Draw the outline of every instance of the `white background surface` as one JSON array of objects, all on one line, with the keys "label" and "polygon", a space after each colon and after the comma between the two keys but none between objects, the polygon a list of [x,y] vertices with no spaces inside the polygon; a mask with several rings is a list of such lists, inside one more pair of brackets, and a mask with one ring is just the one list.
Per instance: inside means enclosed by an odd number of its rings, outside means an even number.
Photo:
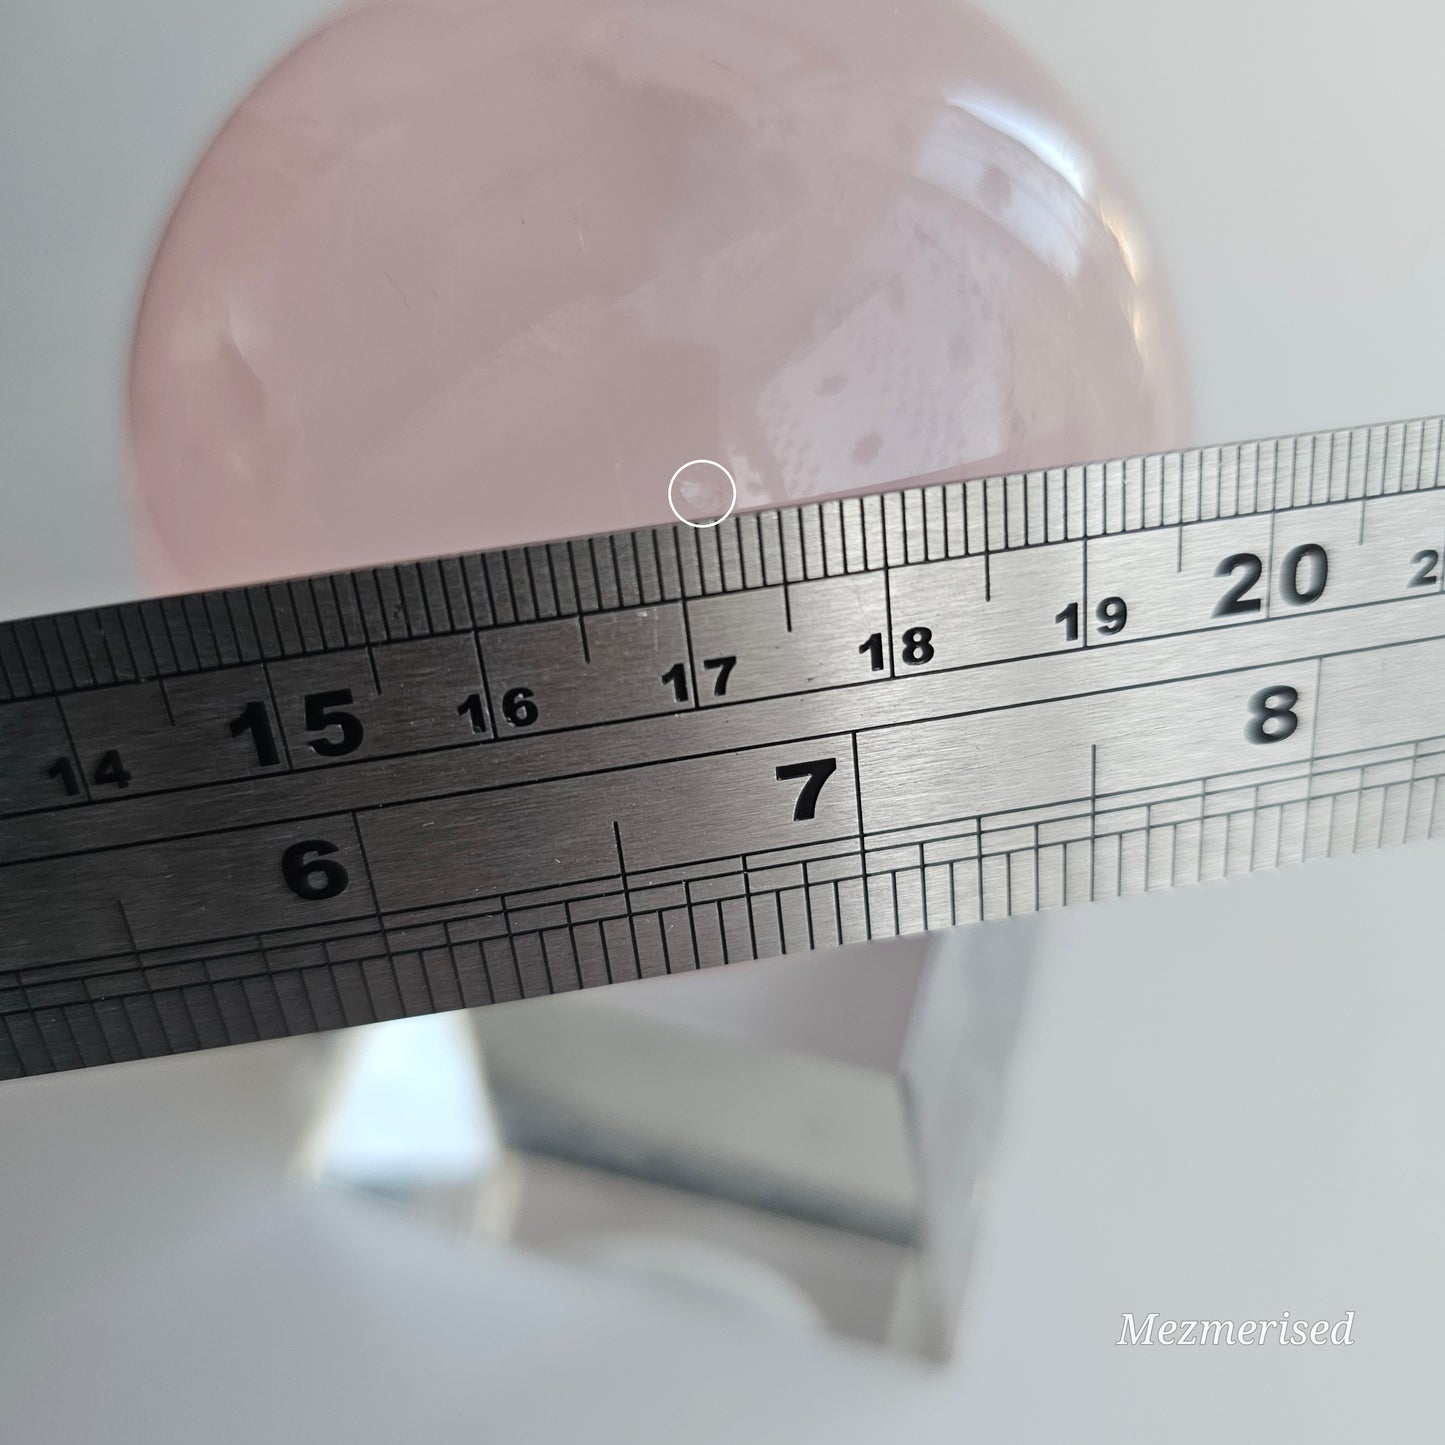
[{"label": "white background surface", "polygon": [[[1445,849],[1438,846],[1074,912],[1059,921],[1023,1053],[958,1358],[941,1373],[822,1341],[790,1340],[536,1262],[470,1249],[342,1201],[280,1195],[259,1185],[285,1149],[288,1099],[271,1045],[0,1089],[0,1439],[30,1441],[830,1441],[1439,1440],[1445,1420],[1440,1370],[1445,1264],[1438,1209],[1445,1181],[1441,887]],[[1439,183],[1443,10],[1423,3],[992,0],[990,8],[1064,81],[1132,189],[1177,302],[1193,383],[1199,441],[1432,413],[1445,403],[1445,188]],[[169,204],[204,140],[263,65],[325,7],[315,1],[4,0],[0,39],[0,617],[112,599],[135,592],[120,484],[123,357],[139,284]],[[1283,1308],[1306,1319],[1357,1312],[1350,1350],[1118,1350],[1120,1313],[1274,1319]]]}]

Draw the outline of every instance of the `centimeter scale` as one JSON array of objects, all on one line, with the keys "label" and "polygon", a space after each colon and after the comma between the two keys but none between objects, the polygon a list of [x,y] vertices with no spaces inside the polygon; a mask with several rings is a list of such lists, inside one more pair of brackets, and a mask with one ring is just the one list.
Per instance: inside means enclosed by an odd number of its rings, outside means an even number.
[{"label": "centimeter scale", "polygon": [[369,569],[0,624],[0,1078],[476,1005],[1024,912],[1445,833],[1445,495],[1439,418],[892,491],[686,525]]}]

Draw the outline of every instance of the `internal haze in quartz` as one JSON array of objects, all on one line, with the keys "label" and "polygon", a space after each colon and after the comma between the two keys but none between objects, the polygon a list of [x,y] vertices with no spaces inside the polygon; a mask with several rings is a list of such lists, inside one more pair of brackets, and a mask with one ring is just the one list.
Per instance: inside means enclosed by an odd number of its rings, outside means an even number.
[{"label": "internal haze in quartz", "polygon": [[1053,84],[993,26],[947,0],[414,0],[352,5],[292,52],[249,94],[200,163],[168,226],[143,298],[129,380],[136,539],[152,587],[186,589],[668,521],[667,482],[685,461],[712,457],[735,475],[740,509],[881,487],[946,468],[976,475],[1178,444],[1183,423],[1176,351],[1132,228]]}]

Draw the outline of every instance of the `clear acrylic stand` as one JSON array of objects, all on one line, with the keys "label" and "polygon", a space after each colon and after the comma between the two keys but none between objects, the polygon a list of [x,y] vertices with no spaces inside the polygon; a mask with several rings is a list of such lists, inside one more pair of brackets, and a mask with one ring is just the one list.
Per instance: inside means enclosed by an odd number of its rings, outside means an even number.
[{"label": "clear acrylic stand", "polygon": [[664,1279],[691,1293],[925,1356],[946,1356],[961,1302],[1008,1065],[1026,997],[1035,923],[1024,919],[601,990],[353,1031],[332,1100],[303,1151],[304,1168],[317,1182],[371,1195],[497,1242]]}]

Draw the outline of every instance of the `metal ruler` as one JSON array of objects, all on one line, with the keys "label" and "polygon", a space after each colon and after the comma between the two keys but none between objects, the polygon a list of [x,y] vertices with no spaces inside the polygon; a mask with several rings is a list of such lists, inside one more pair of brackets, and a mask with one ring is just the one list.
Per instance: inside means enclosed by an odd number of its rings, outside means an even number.
[{"label": "metal ruler", "polygon": [[732,517],[712,529],[679,525],[150,601],[0,625],[0,1078],[519,998],[1107,897],[1445,832],[1445,495],[1439,418],[969,481],[936,481],[875,495]]}]

